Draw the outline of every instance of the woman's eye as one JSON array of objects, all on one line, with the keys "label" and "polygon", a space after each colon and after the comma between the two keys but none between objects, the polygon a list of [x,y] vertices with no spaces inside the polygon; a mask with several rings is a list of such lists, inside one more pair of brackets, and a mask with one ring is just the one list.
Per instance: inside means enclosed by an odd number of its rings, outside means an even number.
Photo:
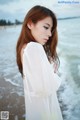
[{"label": "woman's eye", "polygon": [[47,30],[49,28],[45,26],[43,27]]}]

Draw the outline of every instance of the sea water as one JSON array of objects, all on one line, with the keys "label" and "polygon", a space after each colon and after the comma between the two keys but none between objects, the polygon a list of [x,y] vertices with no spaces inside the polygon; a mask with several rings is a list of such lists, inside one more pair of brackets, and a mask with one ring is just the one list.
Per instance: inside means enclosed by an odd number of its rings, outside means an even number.
[{"label": "sea water", "polygon": [[65,117],[65,120],[80,120],[80,104],[79,106],[80,102],[80,29],[79,31],[80,27],[80,18],[71,19],[73,18],[69,19],[67,19],[58,21],[58,32],[59,40],[58,44],[60,60],[61,62],[60,66],[60,70],[62,74],[62,76],[61,76],[63,80],[63,87],[61,89],[60,99],[62,100],[65,107],[63,107],[63,113]]},{"label": "sea water", "polygon": [[[59,90],[59,99],[61,107],[63,112],[64,120],[80,120],[80,29],[80,18],[75,18],[77,19],[72,19],[58,20],[58,49],[58,53],[60,60],[60,66],[59,71],[61,76],[62,82],[62,84]],[[0,27],[0,76],[4,78],[5,80],[9,82],[13,85],[18,86],[19,89],[16,91],[15,88],[13,92],[16,92],[20,95],[23,95],[23,83],[19,72],[18,71],[17,65],[16,62],[16,45],[21,29],[22,25],[17,25],[19,26],[14,26]]]}]

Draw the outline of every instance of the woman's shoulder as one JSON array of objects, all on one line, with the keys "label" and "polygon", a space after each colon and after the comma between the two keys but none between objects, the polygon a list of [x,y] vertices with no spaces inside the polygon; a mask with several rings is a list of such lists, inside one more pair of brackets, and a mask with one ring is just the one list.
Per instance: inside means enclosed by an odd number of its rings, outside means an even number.
[{"label": "woman's shoulder", "polygon": [[42,47],[42,45],[41,44],[37,42],[32,42],[32,41],[28,43],[27,46],[27,47],[31,46],[38,47]]},{"label": "woman's shoulder", "polygon": [[27,44],[24,49],[24,51],[31,49],[35,50],[33,49],[39,49],[43,48],[41,44],[37,42],[32,42],[32,41],[28,43]]}]

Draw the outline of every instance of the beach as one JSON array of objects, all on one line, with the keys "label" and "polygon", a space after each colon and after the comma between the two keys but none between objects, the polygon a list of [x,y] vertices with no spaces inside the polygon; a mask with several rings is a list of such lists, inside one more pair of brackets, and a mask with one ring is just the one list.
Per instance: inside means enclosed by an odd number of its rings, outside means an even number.
[{"label": "beach", "polygon": [[16,92],[12,92],[11,93],[12,89],[19,89],[17,87],[13,85],[9,82],[6,82],[3,77],[0,76],[0,112],[3,111],[9,111],[9,119],[12,120],[17,120],[15,119],[20,120],[24,120],[25,118],[24,119],[25,109],[24,100],[24,96],[19,96]]}]

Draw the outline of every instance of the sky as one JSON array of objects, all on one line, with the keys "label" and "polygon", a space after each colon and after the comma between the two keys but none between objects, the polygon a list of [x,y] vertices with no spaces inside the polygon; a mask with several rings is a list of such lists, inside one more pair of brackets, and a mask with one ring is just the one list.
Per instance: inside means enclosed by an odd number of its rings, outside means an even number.
[{"label": "sky", "polygon": [[[23,20],[29,9],[35,5],[42,5],[49,8],[55,12],[57,17],[61,17],[76,16],[80,16],[80,3],[70,4],[72,3],[65,3],[67,4],[63,3],[58,3],[61,1],[63,1],[63,0],[4,0],[0,0],[0,19],[4,19],[13,21],[14,23],[15,19],[21,20],[19,21],[23,21]],[[73,0],[65,0],[64,1],[68,1],[70,2]],[[80,2],[80,0],[74,0],[79,2]]]}]

